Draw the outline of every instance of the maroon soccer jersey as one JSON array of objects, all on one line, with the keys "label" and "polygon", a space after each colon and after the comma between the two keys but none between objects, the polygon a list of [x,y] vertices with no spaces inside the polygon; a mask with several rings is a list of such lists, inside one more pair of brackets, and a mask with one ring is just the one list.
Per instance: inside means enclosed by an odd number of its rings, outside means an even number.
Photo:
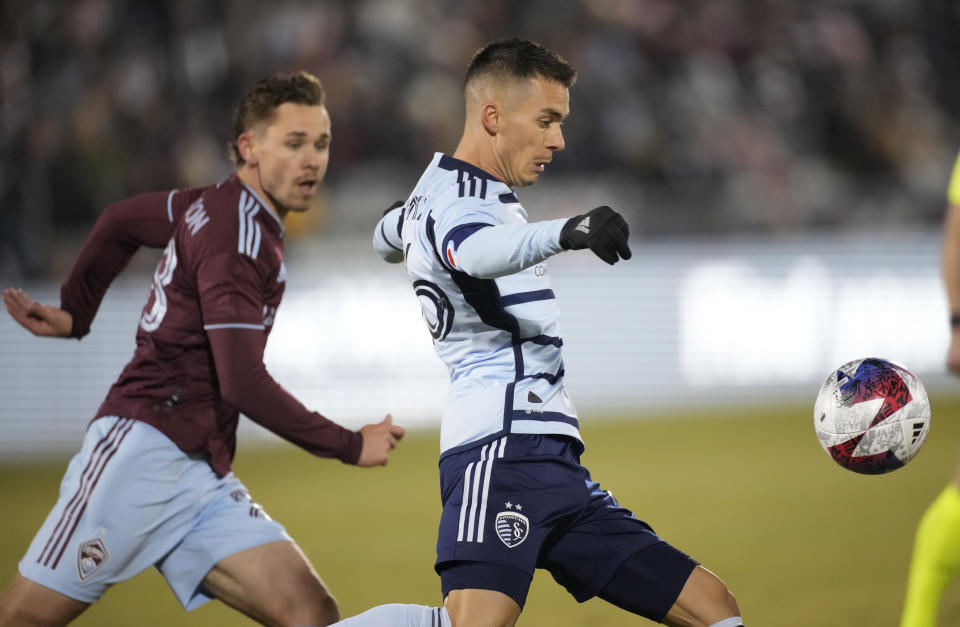
[{"label": "maroon soccer jersey", "polygon": [[[62,307],[75,316],[74,336],[84,335],[106,288],[140,244],[157,246],[163,234],[170,237],[153,277],[152,289],[138,325],[135,354],[109,392],[96,416],[117,415],[141,420],[158,428],[184,451],[205,453],[217,474],[228,473],[235,449],[235,436],[239,410],[271,430],[315,454],[355,463],[362,447],[362,437],[308,410],[273,380],[263,365],[263,351],[285,288],[282,222],[253,191],[233,175],[221,184],[193,190],[141,196],[112,213],[126,217],[124,228],[108,210],[96,225],[61,292]],[[154,219],[149,234],[143,230],[147,215]],[[156,217],[164,208],[167,220],[166,226]],[[102,235],[103,231],[121,233],[123,237]],[[101,259],[111,260],[109,269]]]}]

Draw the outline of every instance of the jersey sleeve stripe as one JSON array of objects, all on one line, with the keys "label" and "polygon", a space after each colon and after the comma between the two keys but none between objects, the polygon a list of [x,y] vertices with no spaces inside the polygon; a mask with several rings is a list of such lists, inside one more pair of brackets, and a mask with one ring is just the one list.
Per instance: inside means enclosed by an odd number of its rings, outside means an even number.
[{"label": "jersey sleeve stripe", "polygon": [[427,214],[425,223],[426,233],[436,258],[445,269],[449,270],[453,270],[440,252],[437,246],[435,228],[435,222],[431,214]]},{"label": "jersey sleeve stripe", "polygon": [[259,210],[259,206],[247,216],[250,223],[248,229],[248,235],[247,252],[250,257],[255,259],[258,255],[261,238],[261,233],[260,224],[253,222],[253,218]]},{"label": "jersey sleeve stripe", "polygon": [[530,302],[555,299],[555,295],[552,289],[539,290],[526,292],[522,292],[501,296],[501,304],[505,307]]},{"label": "jersey sleeve stripe", "polygon": [[385,243],[391,248],[402,253],[402,249],[398,247],[391,243],[386,234],[385,227],[385,221],[381,221],[380,226],[381,234]]},{"label": "jersey sleeve stripe", "polygon": [[453,242],[454,248],[458,248],[463,241],[478,230],[488,227],[493,226],[491,223],[471,223],[460,225],[450,231],[444,239],[441,248],[446,251],[449,245]]},{"label": "jersey sleeve stripe", "polygon": [[245,190],[241,190],[240,201],[238,208],[239,214],[238,243],[238,253],[247,255],[253,258],[257,257],[261,240],[260,224],[253,220],[261,208],[254,195],[248,194]]},{"label": "jersey sleeve stripe", "polygon": [[560,349],[563,345],[563,341],[561,337],[543,335],[540,335],[529,338],[525,338],[520,341],[525,342],[531,342],[540,345],[552,345]]},{"label": "jersey sleeve stripe", "polygon": [[242,190],[240,196],[240,201],[238,206],[239,218],[238,247],[238,253],[244,253],[244,245],[246,238],[246,224],[245,217],[249,204],[252,204],[252,199],[248,199],[247,191]]},{"label": "jersey sleeve stripe", "polygon": [[544,379],[552,385],[556,384],[556,382],[563,378],[565,373],[563,368],[559,368],[561,369],[555,374],[544,373],[540,373],[532,375],[527,375],[522,377],[521,380],[526,379]]},{"label": "jersey sleeve stripe", "polygon": [[172,201],[173,195],[177,193],[178,190],[174,189],[169,192],[167,200],[167,207],[168,219],[170,223],[174,222],[172,210]]},{"label": "jersey sleeve stripe", "polygon": [[214,324],[204,325],[203,329],[207,330],[227,328],[237,328],[261,330],[265,330],[265,325],[261,324],[239,323],[223,323],[219,324]]}]

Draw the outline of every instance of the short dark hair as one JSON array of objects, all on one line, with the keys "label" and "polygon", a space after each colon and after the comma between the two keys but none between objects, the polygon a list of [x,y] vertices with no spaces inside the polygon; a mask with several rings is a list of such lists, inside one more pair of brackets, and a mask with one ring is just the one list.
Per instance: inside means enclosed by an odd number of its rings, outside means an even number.
[{"label": "short dark hair", "polygon": [[464,80],[464,89],[477,77],[485,75],[507,76],[519,79],[531,78],[538,75],[557,82],[568,88],[572,86],[576,79],[576,69],[558,54],[536,42],[515,38],[493,41],[477,50],[468,67]]},{"label": "short dark hair", "polygon": [[238,166],[244,163],[237,146],[236,139],[242,134],[258,124],[272,119],[276,108],[287,102],[312,106],[325,104],[325,94],[323,86],[317,77],[305,71],[273,74],[256,82],[243,97],[234,114],[233,121],[233,139],[227,144],[231,160]]}]

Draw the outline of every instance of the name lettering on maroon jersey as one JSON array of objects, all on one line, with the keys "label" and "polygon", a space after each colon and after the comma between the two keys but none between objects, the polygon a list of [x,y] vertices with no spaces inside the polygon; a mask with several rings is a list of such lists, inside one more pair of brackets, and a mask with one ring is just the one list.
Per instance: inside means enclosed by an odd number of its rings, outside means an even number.
[{"label": "name lettering on maroon jersey", "polygon": [[239,209],[239,221],[238,252],[256,259],[258,254],[261,240],[260,224],[253,219],[260,210],[260,206],[255,198],[245,190],[242,190],[240,196]]},{"label": "name lettering on maroon jersey", "polygon": [[200,197],[190,206],[184,217],[185,222],[189,228],[191,236],[194,236],[203,226],[209,222],[209,217],[206,213],[203,203],[203,198]]}]

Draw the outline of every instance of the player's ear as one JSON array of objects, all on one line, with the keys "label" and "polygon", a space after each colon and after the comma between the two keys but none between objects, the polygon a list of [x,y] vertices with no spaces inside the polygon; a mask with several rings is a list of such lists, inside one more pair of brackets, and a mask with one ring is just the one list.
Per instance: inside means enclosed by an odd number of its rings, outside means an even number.
[{"label": "player's ear", "polygon": [[258,165],[258,152],[256,144],[256,139],[251,131],[247,131],[238,136],[236,143],[238,151],[246,164],[253,166]]},{"label": "player's ear", "polygon": [[500,131],[502,117],[499,105],[495,102],[491,101],[482,105],[479,113],[483,127],[489,135],[495,135]]}]

